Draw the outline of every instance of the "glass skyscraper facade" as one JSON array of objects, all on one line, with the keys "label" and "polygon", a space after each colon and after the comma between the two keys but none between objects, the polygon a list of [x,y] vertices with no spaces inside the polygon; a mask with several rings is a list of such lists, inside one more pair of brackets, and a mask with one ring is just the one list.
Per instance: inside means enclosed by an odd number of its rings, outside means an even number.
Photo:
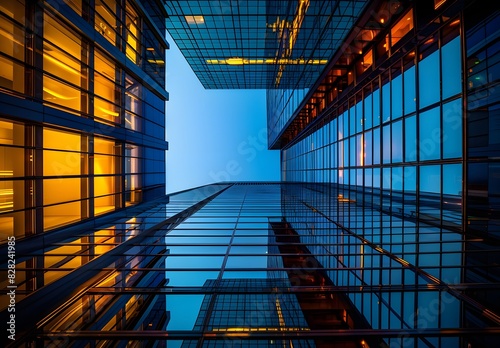
[{"label": "glass skyscraper facade", "polygon": [[[0,221],[3,274],[1,322],[10,321],[8,239],[16,236],[16,341],[7,341],[11,346],[270,347],[496,347],[500,341],[500,274],[498,242],[500,223],[499,103],[500,7],[476,1],[450,0],[395,1],[48,1],[36,3],[25,0],[0,4],[0,99],[2,106],[0,117]],[[163,33],[167,28],[205,88],[267,88],[268,146],[281,152],[281,183],[217,183],[165,196],[164,155],[165,48]]]},{"label": "glass skyscraper facade", "polygon": [[98,225],[75,230],[72,235],[49,242],[45,246],[21,244],[18,251],[23,257],[17,269],[18,289],[32,281],[45,281],[44,286],[34,291],[25,291],[27,296],[16,304],[17,344],[51,346],[253,347],[437,347],[484,346],[497,342],[500,332],[494,308],[476,297],[484,291],[497,289],[494,283],[465,282],[460,276],[476,270],[475,264],[462,265],[454,260],[475,256],[462,247],[468,244],[453,230],[437,229],[433,223],[423,223],[372,207],[341,196],[344,191],[331,185],[307,183],[228,183],[206,186],[174,194],[136,206]]},{"label": "glass skyscraper facade", "polygon": [[168,94],[165,90],[165,51],[168,46],[164,36],[166,11],[155,1],[132,1],[112,0],[87,2],[80,0],[34,2],[25,0],[1,1],[0,8],[0,184],[0,240],[5,243],[8,237],[23,238],[70,225],[165,194],[165,104]]}]

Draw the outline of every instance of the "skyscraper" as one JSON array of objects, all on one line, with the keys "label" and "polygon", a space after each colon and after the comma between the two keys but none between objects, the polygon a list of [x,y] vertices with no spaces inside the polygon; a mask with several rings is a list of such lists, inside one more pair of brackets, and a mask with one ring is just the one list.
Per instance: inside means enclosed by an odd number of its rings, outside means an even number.
[{"label": "skyscraper", "polygon": [[[0,246],[3,263],[8,266],[15,257],[15,272],[6,271],[1,321],[8,322],[7,343],[47,346],[288,347],[495,347],[500,340],[500,269],[498,265],[499,191],[498,104],[499,8],[474,1],[227,1],[107,2],[70,1],[1,5],[2,35],[2,94],[4,136],[2,223],[8,237],[12,230],[17,242]],[[162,89],[165,40],[161,38],[165,25],[206,88],[267,88],[269,148],[281,151],[281,183],[219,183],[164,196],[162,107],[167,95]]]}]

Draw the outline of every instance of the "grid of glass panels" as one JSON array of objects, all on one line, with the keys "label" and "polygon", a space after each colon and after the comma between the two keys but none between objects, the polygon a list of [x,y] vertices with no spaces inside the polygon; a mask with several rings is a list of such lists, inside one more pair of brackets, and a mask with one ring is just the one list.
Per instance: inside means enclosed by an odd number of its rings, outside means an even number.
[{"label": "grid of glass panels", "polygon": [[[24,0],[16,0],[0,6],[0,18],[2,27],[0,59],[0,87],[7,90],[32,97],[51,107],[85,117],[92,117],[97,121],[140,131],[145,127],[142,123],[144,113],[151,110],[142,110],[142,105],[129,100],[142,98],[140,89],[145,84],[152,85],[151,90],[157,87],[165,88],[165,57],[166,43],[153,24],[143,20],[132,6],[127,3],[125,12],[114,0],[98,1],[95,6],[96,30],[112,43],[121,47],[121,32],[116,39],[118,27],[126,28],[124,34],[124,55],[138,64],[149,77],[141,80],[140,85],[127,74],[123,83],[125,64],[117,57],[113,57],[100,48],[96,47],[83,35],[59,17],[60,7],[69,6],[81,16],[89,18],[88,7],[80,1],[67,1],[51,8],[48,4],[45,8],[27,7]],[[164,127],[161,121],[165,112],[164,99],[159,92],[148,102],[155,107],[152,117],[157,124]],[[43,21],[42,30],[35,30],[33,40],[26,39],[32,28],[23,24],[28,12],[39,13]],[[126,25],[117,25],[118,18],[117,13],[126,14]],[[141,41],[142,27],[144,27],[144,47]],[[40,54],[40,64],[34,64]],[[43,46],[43,50],[37,50],[38,45]],[[164,100],[152,102],[154,98]],[[127,107],[123,109],[124,99]],[[157,116],[160,111],[162,117]]]},{"label": "grid of glass panels", "polygon": [[[456,77],[461,75],[461,62],[460,37],[458,36],[429,55],[421,57],[416,66],[411,64],[402,66],[402,62],[392,66],[384,76],[380,76],[337,110],[337,117],[283,151],[282,168],[282,178],[287,181],[327,182],[396,191],[415,191],[418,187],[421,193],[461,195],[462,172],[461,168],[462,150],[462,111],[461,86]],[[446,69],[440,70],[441,62],[446,62]],[[444,173],[447,179],[440,183]]]},{"label": "grid of glass panels", "polygon": [[[144,166],[144,151],[149,155],[153,149],[147,150],[140,145],[118,141],[114,139],[88,135],[50,127],[39,127],[27,124],[18,123],[5,119],[0,119],[0,165],[0,241],[6,242],[8,236],[24,237],[33,234],[38,220],[42,221],[41,230],[45,231],[124,207],[123,198],[126,205],[135,204],[142,201],[143,180],[146,179],[149,185],[160,182],[164,182],[164,150],[155,150],[148,166]],[[44,199],[38,201],[34,198],[38,195]],[[36,217],[36,210],[44,213]],[[163,176],[158,179],[158,172]],[[42,180],[34,180],[37,176]]]},{"label": "grid of glass panels", "polygon": [[[346,1],[342,2],[320,1],[303,1],[297,2],[277,1],[220,2],[206,1],[171,1],[166,4],[169,17],[166,27],[202,84],[207,88],[300,88],[309,87],[319,75],[330,57],[341,44],[343,38],[355,21],[367,2],[363,1]],[[335,35],[331,34],[336,29]],[[323,33],[318,35],[312,33]]]},{"label": "grid of glass panels", "polygon": [[[471,285],[477,291],[489,286],[482,284],[464,284],[459,277],[460,272],[469,266],[461,264],[463,253],[461,235],[443,228],[441,235],[437,234],[435,225],[342,199],[338,188],[323,184],[223,184],[207,186],[171,195],[164,199],[134,207],[112,221],[89,230],[70,231],[42,249],[27,253],[18,263],[20,301],[18,305],[19,315],[38,306],[42,309],[31,318],[37,326],[37,335],[30,336],[30,320],[19,325],[20,339],[41,344],[118,344],[127,338],[143,345],[153,342],[170,347],[217,347],[224,345],[275,347],[316,347],[325,342],[363,346],[458,346],[469,339],[469,334],[486,336],[500,334],[500,330],[490,308],[484,309],[460,290]],[[475,314],[491,324],[489,332],[462,327],[460,307],[466,305],[475,306]],[[56,290],[62,301],[57,301],[43,292]],[[317,283],[318,274],[325,274],[329,278]],[[74,292],[84,281],[86,285],[82,292]]]}]

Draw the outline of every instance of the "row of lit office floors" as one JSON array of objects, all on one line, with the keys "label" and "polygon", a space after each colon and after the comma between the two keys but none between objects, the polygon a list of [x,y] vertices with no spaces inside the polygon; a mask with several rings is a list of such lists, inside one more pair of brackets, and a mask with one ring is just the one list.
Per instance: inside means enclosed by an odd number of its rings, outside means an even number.
[{"label": "row of lit office floors", "polygon": [[[495,308],[477,300],[481,294],[500,294],[500,285],[494,282],[464,283],[466,247],[463,238],[450,224],[424,223],[414,214],[404,215],[404,205],[391,213],[379,205],[362,203],[352,192],[324,185],[241,183],[212,185],[175,194],[104,216],[91,223],[82,224],[18,242],[16,246],[16,341],[7,340],[5,345],[39,347],[334,347],[477,347],[500,342],[500,321]],[[1,320],[5,323],[9,319],[7,290],[3,290]],[[2,289],[7,289],[7,277],[3,277]]]}]

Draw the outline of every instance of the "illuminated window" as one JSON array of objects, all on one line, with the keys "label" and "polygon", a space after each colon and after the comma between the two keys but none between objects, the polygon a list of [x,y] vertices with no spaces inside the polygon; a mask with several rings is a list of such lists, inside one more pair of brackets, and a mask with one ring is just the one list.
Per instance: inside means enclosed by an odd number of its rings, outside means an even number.
[{"label": "illuminated window", "polygon": [[24,1],[9,1],[0,3],[0,13],[4,14],[0,16],[0,52],[7,56],[0,56],[0,87],[2,87],[20,92],[24,92],[24,66],[14,60],[24,61],[24,36],[25,38],[24,28],[14,23],[10,18],[14,19],[24,24],[25,12]]},{"label": "illuminated window", "polygon": [[139,35],[140,31],[139,26],[139,18],[135,10],[131,6],[127,6],[126,11],[126,53],[127,57],[135,63],[137,63],[139,58],[140,50],[140,44]]},{"label": "illuminated window", "polygon": [[409,32],[413,29],[413,10],[410,10],[391,28],[391,46],[393,46],[403,37]]},{"label": "illuminated window", "polygon": [[81,16],[82,14],[82,0],[65,0],[63,1],[67,4],[76,12]]},{"label": "illuminated window", "polygon": [[127,144],[125,150],[125,179],[126,203],[129,204],[136,203],[141,201],[140,191],[141,185],[141,173],[139,153],[139,147]]},{"label": "illuminated window", "polygon": [[116,44],[116,24],[117,20],[116,13],[116,1],[112,0],[95,0],[95,9],[96,13],[95,20],[95,29],[109,41],[113,44]]},{"label": "illuminated window", "polygon": [[120,107],[116,105],[119,97],[119,89],[115,83],[117,74],[115,64],[98,51],[96,51],[94,63],[95,67],[94,82],[94,115],[98,118],[118,123],[120,123]]},{"label": "illuminated window", "polygon": [[94,140],[94,198],[95,215],[110,211],[115,209],[117,197],[115,195],[117,192],[117,185],[119,184],[119,180],[116,176],[120,164],[119,159],[120,158],[114,155],[119,153],[119,147],[115,147],[115,142],[111,140],[107,140],[95,137]]},{"label": "illuminated window", "polygon": [[142,102],[141,101],[141,85],[135,80],[128,75],[126,75],[125,82],[126,86],[125,87],[125,127],[129,129],[140,131],[141,129]]},{"label": "illuminated window", "polygon": [[197,25],[204,24],[204,17],[201,15],[194,16],[190,15],[186,15],[188,16],[184,16],[187,23],[191,25]]},{"label": "illuminated window", "polygon": [[87,157],[81,153],[82,147],[82,137],[78,134],[45,128],[43,131],[43,149],[44,162],[43,173],[44,177],[43,184],[44,224],[44,229],[49,229],[79,220],[83,217],[82,212],[82,198],[86,198],[86,194],[84,190],[85,179],[82,179],[82,163]]},{"label": "illuminated window", "polygon": [[372,50],[369,50],[363,57],[362,65],[364,70],[368,69],[373,63],[373,57]]},{"label": "illuminated window", "polygon": [[44,75],[43,97],[45,101],[78,111],[82,111],[82,94],[80,88],[82,87],[87,88],[84,84],[86,80],[82,74],[81,62],[82,54],[82,39],[76,35],[56,20],[47,14],[45,14],[44,35],[43,61],[45,74]]},{"label": "illuminated window", "polygon": [[25,209],[25,180],[21,180],[25,173],[24,155],[25,151],[23,147],[25,128],[23,125],[14,123],[7,121],[0,120],[0,242],[4,240],[9,236],[24,236],[25,232],[25,212],[21,210]]}]

